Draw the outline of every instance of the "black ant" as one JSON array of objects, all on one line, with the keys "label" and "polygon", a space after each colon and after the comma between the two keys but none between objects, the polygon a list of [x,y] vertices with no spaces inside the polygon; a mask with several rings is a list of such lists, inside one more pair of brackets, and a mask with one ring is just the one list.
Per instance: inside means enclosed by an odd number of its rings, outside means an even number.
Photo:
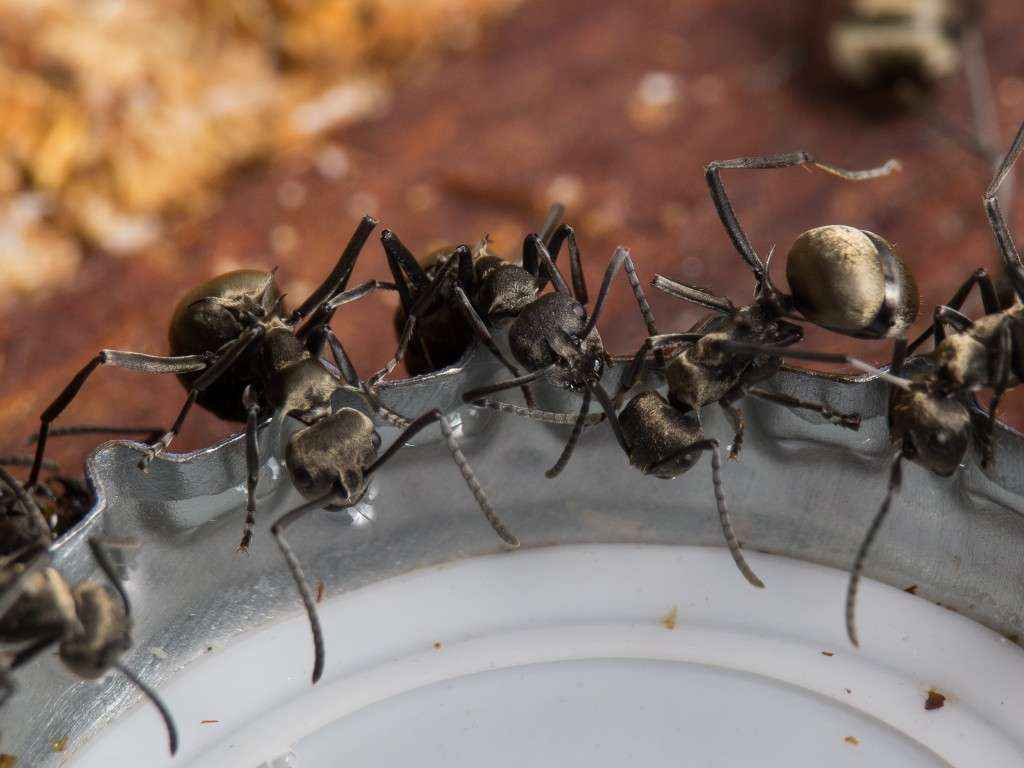
[{"label": "black ant", "polygon": [[[431,305],[422,309],[414,339],[407,352],[406,365],[413,375],[439,370],[458,362],[474,338],[473,330],[455,304],[453,292],[456,284],[467,294],[479,314],[492,324],[514,316],[522,306],[534,299],[544,284],[534,251],[524,249],[522,265],[506,261],[489,251],[490,239],[485,235],[459,263],[459,270],[454,278],[448,270],[439,270],[439,264],[449,259],[454,250],[448,247],[433,250],[421,263],[391,230],[383,230],[381,239],[389,267],[401,299],[401,306],[395,317],[396,330],[402,330],[413,306],[435,280],[441,279],[447,282]],[[554,236],[564,211],[563,205],[555,204],[549,210],[541,230],[541,239],[547,244]]]},{"label": "black ant", "polygon": [[[154,458],[169,447],[195,403],[225,420],[245,423],[249,458],[246,528],[239,548],[244,551],[250,545],[255,511],[255,485],[258,473],[257,427],[261,411],[279,410],[309,425],[330,413],[330,396],[337,388],[336,376],[319,362],[319,352],[328,338],[337,349],[343,376],[352,381],[355,375],[352,366],[327,323],[339,307],[380,288],[395,289],[392,285],[371,280],[351,290],[345,290],[359,253],[377,222],[364,216],[327,279],[294,311],[287,313],[273,271],[241,270],[225,273],[193,288],[177,303],[170,324],[170,357],[104,349],[86,364],[42,414],[34,461],[26,486],[32,489],[37,485],[51,424],[75,398],[89,376],[100,366],[109,365],[150,374],[176,374],[189,393],[170,430],[150,444],[139,465],[144,470]],[[103,428],[70,427],[52,433],[74,434]]]},{"label": "black ant", "polygon": [[847,180],[865,180],[885,175],[898,167],[894,160],[866,171],[850,171],[820,162],[804,151],[774,156],[742,158],[713,162],[706,166],[706,178],[716,210],[737,251],[754,274],[756,285],[753,304],[741,307],[701,289],[657,275],[652,284],[669,295],[708,308],[715,313],[698,322],[688,333],[650,334],[623,373],[616,405],[631,386],[649,353],[682,344],[686,347],[663,364],[672,404],[681,411],[697,410],[710,403],[719,403],[733,424],[735,435],[729,457],[736,458],[742,444],[744,425],[742,412],[735,402],[747,394],[789,407],[814,411],[836,425],[855,430],[859,428],[859,415],[838,413],[824,404],[805,401],[753,386],[773,376],[781,366],[781,358],[766,352],[754,354],[722,348],[724,340],[764,345],[772,350],[797,343],[803,339],[803,328],[790,320],[805,320],[832,331],[857,338],[877,339],[900,336],[916,318],[919,298],[912,275],[895,249],[879,235],[849,226],[831,225],[804,231],[790,249],[785,272],[793,295],[784,294],[774,284],[769,273],[770,262],[762,262],[739,224],[719,176],[721,169],[766,169],[810,165]]},{"label": "black ant", "polygon": [[[805,360],[845,363],[875,374],[891,385],[888,412],[890,441],[899,447],[892,461],[886,495],[863,540],[852,567],[846,601],[846,630],[853,645],[859,645],[854,621],[856,597],[864,561],[901,485],[903,459],[915,462],[942,478],[952,476],[964,461],[972,436],[980,443],[983,468],[992,461],[992,436],[996,411],[1006,390],[1022,381],[1024,327],[1024,268],[998,201],[999,189],[1024,147],[1024,128],[1022,124],[983,197],[984,205],[1008,277],[1017,295],[1013,306],[1001,310],[994,285],[983,269],[976,270],[955,293],[949,305],[937,307],[932,328],[909,345],[903,340],[897,341],[888,373],[879,371],[862,361],[843,355],[776,350],[770,353]],[[931,335],[935,338],[935,349],[928,355],[934,367],[908,378],[900,377],[907,354]],[[986,418],[977,426],[972,418],[973,391],[991,386],[993,395]],[[974,286],[978,287],[987,314],[973,322],[958,311]],[[759,345],[729,344],[723,347],[751,355],[767,351]],[[954,331],[946,336],[946,325]]]},{"label": "black ant", "polygon": [[[298,560],[284,536],[287,528],[309,513],[322,509],[345,509],[357,504],[364,496],[372,475],[423,429],[436,422],[439,426],[454,460],[469,488],[491,526],[509,548],[518,548],[519,542],[494,511],[461,450],[447,421],[438,409],[433,409],[410,421],[383,404],[377,395],[376,386],[402,357],[412,336],[419,308],[429,304],[443,284],[441,280],[435,280],[432,286],[418,301],[408,319],[397,351],[386,368],[374,375],[368,383],[353,375],[337,387],[360,394],[381,418],[403,430],[383,453],[378,455],[382,442],[372,420],[362,411],[347,407],[320,418],[294,433],[287,443],[286,464],[295,487],[308,501],[285,514],[273,523],[271,530],[290,569],[308,616],[314,644],[314,665],[311,682],[316,683],[322,675],[325,655],[321,628],[314,597]],[[327,339],[337,363],[344,352],[331,334]],[[467,246],[461,246],[453,253],[468,252]]]},{"label": "black ant", "polygon": [[370,281],[351,290],[345,290],[359,253],[376,224],[372,217],[363,217],[331,273],[295,311],[286,313],[274,271],[240,270],[225,273],[193,288],[179,301],[170,320],[170,357],[104,349],[87,363],[42,414],[35,461],[28,479],[28,486],[36,484],[52,421],[70,404],[92,372],[103,364],[151,374],[177,374],[189,393],[171,429],[151,445],[139,466],[145,468],[151,460],[168,448],[195,403],[227,421],[247,423],[258,410],[284,408],[310,418],[330,410],[325,398],[332,390],[332,376],[310,356],[310,350],[323,344],[324,322],[341,305],[388,285]]},{"label": "black ant", "polygon": [[[73,674],[85,680],[96,680],[111,669],[117,669],[153,703],[164,721],[168,735],[170,754],[175,755],[178,745],[178,734],[171,714],[159,695],[119,660],[131,646],[132,615],[128,595],[116,573],[106,550],[112,543],[90,538],[88,543],[94,558],[115,591],[91,580],[82,581],[72,587],[55,569],[49,567],[49,552],[44,549],[27,563],[6,561],[0,572],[0,643],[21,646],[0,669],[0,708],[17,689],[9,674],[56,644],[60,659]],[[21,493],[20,503],[34,505],[27,494]],[[32,515],[42,519],[42,514],[36,506]]]},{"label": "black ant", "polygon": [[[475,406],[510,412],[542,422],[575,425],[560,457],[546,473],[549,478],[557,476],[569,461],[584,426],[598,422],[606,416],[614,420],[614,405],[601,380],[606,365],[611,361],[596,328],[613,280],[620,269],[624,269],[638,305],[651,333],[656,333],[650,310],[628,249],[617,247],[608,265],[597,298],[589,312],[586,306],[589,300],[574,231],[566,224],[556,230],[551,240],[554,256],[540,236],[531,233],[524,242],[524,264],[534,265],[536,269],[524,270],[522,301],[511,318],[507,334],[509,347],[515,360],[527,370],[523,376],[501,353],[473,304],[461,286],[456,287],[455,296],[465,316],[485,344],[513,373],[513,379],[465,392],[462,400]],[[529,385],[542,377],[559,389],[582,394],[582,402],[577,416],[535,409]],[[573,289],[572,293],[555,265],[558,249],[568,240]],[[488,395],[518,387],[523,389],[526,407],[492,399]],[[605,414],[590,414],[591,398],[596,398]],[[549,277],[555,292],[537,295]]]}]

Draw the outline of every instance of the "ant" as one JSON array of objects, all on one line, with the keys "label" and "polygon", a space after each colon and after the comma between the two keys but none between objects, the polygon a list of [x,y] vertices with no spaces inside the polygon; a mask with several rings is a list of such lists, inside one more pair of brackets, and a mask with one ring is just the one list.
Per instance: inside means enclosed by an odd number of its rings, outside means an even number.
[{"label": "ant", "polygon": [[[115,591],[94,581],[86,580],[72,586],[49,564],[49,551],[44,549],[26,564],[6,558],[0,573],[0,642],[21,646],[0,670],[0,708],[17,689],[9,674],[56,644],[60,659],[73,674],[85,680],[95,680],[111,669],[117,669],[158,709],[167,730],[170,754],[175,755],[178,745],[177,730],[169,710],[158,694],[119,660],[131,646],[132,615],[128,595],[111,562],[106,548],[113,544],[93,537],[87,541],[94,558]],[[42,520],[42,514],[22,488],[19,498],[20,503],[33,507],[32,516]]]},{"label": "ant", "polygon": [[[357,257],[377,222],[368,215],[362,219],[330,274],[293,312],[286,312],[274,271],[236,270],[213,278],[188,291],[175,307],[170,324],[170,357],[105,349],[90,360],[41,414],[34,459],[26,486],[36,487],[52,423],[74,399],[90,375],[101,366],[112,366],[149,374],[176,374],[189,393],[171,428],[149,445],[138,466],[144,470],[156,456],[169,448],[193,405],[197,404],[224,420],[244,423],[247,443],[247,519],[239,550],[249,549],[255,520],[255,489],[259,471],[258,425],[261,411],[278,410],[309,425],[331,414],[330,396],[337,388],[336,376],[319,361],[319,352],[329,339],[345,379],[354,380],[352,365],[328,324],[337,308],[379,289],[395,290],[395,286],[372,280],[346,291]],[[73,427],[52,432],[79,433],[83,428]]]},{"label": "ant", "polygon": [[[613,359],[606,351],[596,327],[615,276],[623,268],[650,333],[656,333],[651,312],[628,250],[622,247],[616,249],[608,265],[596,300],[588,312],[589,297],[574,231],[567,225],[561,225],[551,238],[553,256],[539,235],[531,234],[524,241],[524,263],[535,267],[529,270],[518,268],[524,275],[517,309],[502,312],[512,318],[507,333],[511,354],[527,371],[524,375],[499,351],[477,310],[461,286],[457,286],[454,293],[462,312],[486,346],[513,372],[512,379],[465,392],[462,400],[475,406],[509,412],[546,423],[573,424],[573,431],[557,461],[545,474],[550,478],[557,476],[568,463],[585,425],[597,423],[607,417],[614,423],[614,404],[601,381],[605,367]],[[578,415],[535,409],[529,384],[543,378],[564,391],[583,393]],[[573,289],[571,293],[555,263],[559,248],[568,240]],[[488,395],[518,387],[523,389],[526,407],[492,399]],[[604,414],[590,414],[591,398],[596,398]],[[539,293],[549,277],[555,290],[544,294]],[[459,261],[459,270],[466,273],[466,261]]]},{"label": "ant", "polygon": [[[908,345],[904,339],[896,342],[888,373],[879,371],[862,361],[843,355],[776,350],[770,353],[799,359],[845,363],[876,375],[890,384],[888,419],[891,442],[898,447],[891,464],[886,495],[863,540],[852,566],[846,599],[846,629],[852,645],[858,646],[855,618],[856,597],[865,560],[901,486],[903,460],[913,461],[941,477],[952,476],[964,461],[972,436],[980,443],[983,469],[993,460],[992,436],[997,408],[1005,391],[1021,381],[1024,327],[1024,267],[999,203],[999,191],[1024,147],[1024,128],[1022,124],[985,192],[983,202],[1005,269],[1016,295],[1013,306],[1001,309],[996,290],[985,269],[976,270],[955,293],[948,305],[937,307],[932,328]],[[931,334],[936,344],[929,356],[934,367],[905,379],[900,375],[907,355]],[[972,420],[973,391],[990,386],[994,391],[987,415],[979,425]],[[974,286],[980,291],[986,315],[972,322],[958,311]],[[749,353],[764,352],[763,346],[730,344],[733,350]],[[947,325],[953,332],[946,336]]]},{"label": "ant", "polygon": [[[499,323],[516,314],[521,306],[533,300],[545,282],[540,277],[535,253],[524,249],[522,265],[507,262],[489,251],[490,239],[486,234],[464,259],[459,261],[459,270],[453,284],[449,271],[439,269],[439,263],[448,260],[454,249],[446,247],[431,252],[421,263],[390,229],[380,234],[387,261],[400,297],[401,305],[395,317],[396,329],[401,331],[414,304],[434,281],[441,279],[446,282],[436,300],[421,312],[417,333],[406,357],[407,368],[414,375],[440,370],[457,362],[473,340],[473,326],[466,323],[453,300],[454,289],[457,284],[471,299],[476,310],[491,323]],[[541,229],[541,238],[546,244],[554,237],[565,208],[555,203],[550,208]]]},{"label": "ant", "polygon": [[[840,413],[821,403],[810,402],[755,387],[779,371],[782,359],[773,351],[802,341],[803,327],[789,320],[807,321],[843,335],[871,339],[899,337],[916,318],[919,298],[913,276],[895,249],[881,237],[868,231],[842,225],[826,225],[802,233],[789,250],[786,271],[791,296],[777,289],[769,274],[771,252],[767,263],[762,262],[739,224],[719,175],[722,169],[767,169],[809,165],[846,180],[860,181],[886,175],[899,166],[893,159],[878,168],[851,172],[816,160],[803,151],[779,155],[710,162],[704,170],[714,206],[735,248],[755,277],[754,303],[736,308],[730,300],[657,274],[652,285],[674,297],[714,311],[686,333],[658,334],[656,330],[646,339],[622,375],[616,406],[631,387],[649,353],[682,344],[685,348],[663,363],[672,405],[681,411],[698,410],[709,403],[718,403],[733,425],[735,435],[729,457],[736,459],[742,446],[744,423],[742,411],[735,403],[746,394],[785,406],[817,412],[831,423],[853,430],[859,429],[859,415]],[[722,345],[726,340],[764,346],[757,353]]]},{"label": "ant", "polygon": [[[418,433],[436,421],[454,461],[485,517],[508,548],[519,548],[519,540],[496,515],[458,444],[451,427],[439,409],[432,409],[410,421],[382,403],[377,395],[377,385],[402,357],[411,339],[420,309],[432,302],[444,283],[438,278],[416,303],[408,319],[396,352],[387,366],[367,381],[345,374],[346,382],[336,388],[355,392],[365,399],[377,415],[402,431],[383,453],[379,453],[382,440],[371,419],[362,411],[347,407],[313,421],[292,435],[287,446],[285,459],[293,484],[307,501],[283,515],[272,524],[271,531],[288,565],[307,613],[314,645],[313,684],[319,680],[324,669],[325,655],[322,630],[311,589],[298,560],[285,537],[286,529],[309,513],[322,509],[340,510],[352,507],[363,498],[374,473],[384,465]],[[339,368],[344,371],[341,361],[344,352],[333,335],[327,334],[327,341]],[[454,257],[469,250],[464,244],[453,252]],[[447,268],[447,263],[442,263],[440,270]]]}]

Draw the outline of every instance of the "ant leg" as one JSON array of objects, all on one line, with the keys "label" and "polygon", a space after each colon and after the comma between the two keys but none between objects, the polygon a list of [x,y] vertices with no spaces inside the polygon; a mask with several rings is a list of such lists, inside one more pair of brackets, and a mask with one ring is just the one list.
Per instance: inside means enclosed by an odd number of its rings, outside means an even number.
[{"label": "ant leg", "polygon": [[631,449],[622,430],[621,425],[616,412],[615,406],[610,397],[603,387],[600,382],[591,382],[588,386],[588,388],[598,400],[609,422],[616,440],[624,452],[628,455]]},{"label": "ant leg", "polygon": [[[549,207],[547,214],[539,232],[539,240],[552,252],[551,242],[565,212],[565,206],[556,202]],[[522,260],[522,266],[536,279],[539,275],[539,269],[538,254],[528,239],[524,241]],[[545,273],[543,284],[539,284],[538,293],[550,276]],[[557,260],[557,251],[553,258]]]},{"label": "ant leg", "polygon": [[719,401],[719,405],[729,419],[733,427],[734,433],[734,438],[732,443],[729,447],[729,454],[728,459],[737,461],[743,445],[745,430],[745,419],[743,411],[735,402],[727,402],[724,397],[723,400]]},{"label": "ant leg", "polygon": [[[0,466],[25,467],[31,467],[34,461],[34,456],[16,455],[4,455],[0,457]],[[59,471],[59,465],[56,461],[50,460],[44,460],[42,468],[51,471]]]},{"label": "ant leg", "polygon": [[157,356],[140,353],[104,349],[87,363],[72,379],[60,394],[43,412],[40,417],[40,428],[36,445],[35,459],[26,486],[35,486],[41,468],[50,425],[66,408],[73,400],[91,374],[101,365],[109,365],[145,373],[160,374],[171,373],[178,374],[199,371],[208,367],[209,357],[204,355],[168,356]]},{"label": "ant leg", "polygon": [[55,633],[46,636],[35,641],[16,652],[12,657],[9,663],[9,669],[13,670],[21,667],[30,662],[41,653],[59,642],[61,638],[61,633]]},{"label": "ant leg", "polygon": [[392,274],[399,293],[403,309],[407,313],[411,312],[414,301],[413,294],[418,293],[429,285],[431,281],[412,253],[390,229],[384,229],[381,234],[382,245],[384,249],[389,268]]},{"label": "ant leg", "polygon": [[248,552],[254,531],[256,507],[255,492],[258,484],[260,471],[258,426],[260,410],[259,404],[252,393],[251,386],[247,386],[243,394],[243,404],[247,411],[246,432],[247,495],[246,512],[243,535],[236,551],[243,552]]},{"label": "ant leg", "polygon": [[683,343],[694,343],[705,335],[700,333],[669,333],[651,336],[646,339],[634,356],[629,366],[623,370],[620,380],[619,386],[613,401],[617,410],[620,406],[625,395],[630,390],[639,376],[648,355],[652,351]]},{"label": "ant leg", "polygon": [[732,526],[729,512],[724,492],[724,486],[721,476],[721,465],[718,440],[709,439],[696,442],[679,453],[668,457],[658,463],[665,464],[675,461],[679,455],[683,455],[698,451],[711,451],[712,474],[714,493],[721,526],[727,546],[738,568],[742,574],[751,585],[758,588],[763,588],[764,584],[754,573],[745,560],[739,543]]},{"label": "ant leg", "polygon": [[1017,132],[1006,155],[1003,159],[983,197],[983,203],[1006,271],[1011,280],[1018,299],[1024,298],[1024,267],[1012,235],[1001,210],[999,199],[999,190],[1024,147],[1024,123],[1022,123]]},{"label": "ant leg", "polygon": [[826,420],[832,424],[855,431],[859,430],[861,422],[860,413],[847,414],[839,412],[824,404],[804,400],[784,394],[756,388],[746,389],[746,394],[791,408],[811,411],[819,414]]},{"label": "ant leg", "polygon": [[375,460],[363,473],[367,477],[371,475],[404,447],[412,437],[433,422],[438,422],[454,461],[488,522],[505,544],[511,548],[518,548],[520,544],[516,536],[512,534],[491,506],[468,461],[463,454],[447,421],[438,409],[432,409],[413,420],[380,457]]},{"label": "ant leg", "polygon": [[[483,407],[520,416],[543,423],[565,425],[576,424],[578,420],[578,414],[526,408],[514,404],[488,398],[479,398],[472,401],[473,407]],[[606,417],[604,413],[597,413],[593,414],[587,413],[584,418],[584,426],[591,426],[601,423]]]},{"label": "ant leg", "polygon": [[[75,425],[49,429],[48,438],[88,435],[141,435],[148,441],[155,440],[164,431],[164,427],[148,426],[123,426],[87,425]],[[40,438],[37,432],[29,437],[28,444],[33,444]]]},{"label": "ant leg", "polygon": [[[391,230],[385,230],[380,234],[388,264],[398,290],[403,311],[406,317],[411,315],[416,302],[414,298],[430,285],[431,280],[410,251]],[[425,362],[430,369],[436,369],[426,342],[417,336],[417,344]],[[460,280],[464,277],[469,280],[468,286],[472,286],[473,270],[471,258],[466,276],[461,272],[464,268],[460,260]],[[439,270],[435,275],[435,281],[442,276]]]},{"label": "ant leg", "polygon": [[757,170],[783,168],[806,165],[811,165],[831,174],[847,180],[856,181],[866,180],[884,176],[899,168],[898,161],[890,160],[879,167],[861,171],[850,171],[818,161],[807,152],[798,151],[791,153],[768,156],[743,157],[722,161],[713,161],[705,166],[705,174],[712,200],[720,219],[736,250],[751,270],[759,283],[768,280],[767,269],[752,246],[738,221],[720,178],[720,171],[726,169],[748,169]]},{"label": "ant leg", "polygon": [[[378,384],[392,372],[404,355],[413,336],[419,313],[429,307],[438,294],[445,280],[448,263],[446,260],[439,268],[434,280],[428,289],[420,295],[412,309],[407,314],[401,337],[395,353],[382,369],[369,378],[368,385],[374,389]],[[470,256],[469,248],[463,245],[453,251],[452,258],[457,254],[461,261],[463,254]]]},{"label": "ant leg", "polygon": [[132,614],[131,606],[128,594],[109,556],[108,548],[114,546],[123,547],[127,546],[134,547],[138,545],[135,541],[115,541],[107,540],[97,537],[90,537],[87,542],[94,559],[108,580],[118,593],[123,605],[126,617],[130,619]]},{"label": "ant leg", "polygon": [[[970,293],[971,289],[977,286],[981,297],[985,314],[996,314],[1002,309],[994,283],[984,268],[979,268],[964,282],[945,305],[953,310],[960,310]],[[924,332],[908,346],[907,355],[912,354],[936,329],[930,328]]]},{"label": "ant leg", "polygon": [[289,526],[309,513],[322,509],[337,495],[333,491],[323,497],[306,502],[284,514],[273,523],[271,531],[288,566],[307,613],[314,645],[314,665],[312,675],[312,684],[317,683],[323,672],[325,655],[322,630],[315,604],[315,600],[299,561],[285,538],[285,531]]},{"label": "ant leg", "polygon": [[521,375],[513,379],[467,391],[461,395],[464,403],[474,404],[488,395],[525,385],[545,376],[555,369],[555,364],[536,371]]},{"label": "ant leg", "polygon": [[615,250],[607,268],[596,300],[586,326],[582,334],[582,338],[586,339],[595,328],[610,290],[611,283],[620,268],[627,262],[633,264],[628,250],[620,246]]},{"label": "ant leg", "polygon": [[[541,237],[541,241],[546,243],[553,261],[556,262],[563,243],[567,240],[570,265],[571,278],[573,286],[573,293],[578,303],[585,306],[588,304],[589,300],[585,277],[582,268],[580,251],[575,236],[574,229],[567,224],[563,224],[554,231],[550,238]],[[538,292],[543,289],[547,281],[547,274],[538,283]]]},{"label": "ant leg", "polygon": [[[311,333],[310,340],[313,344],[321,349],[325,342],[328,346],[335,364],[346,384],[354,387],[359,385],[359,377],[339,338],[329,326],[322,326]],[[313,337],[318,337],[320,341],[315,341]],[[321,357],[318,353],[315,357]]]},{"label": "ant leg", "polygon": [[155,706],[164,722],[168,735],[168,745],[171,756],[176,754],[178,747],[178,732],[172,716],[168,708],[156,691],[146,684],[132,671],[121,663],[117,662],[114,667],[123,675]]},{"label": "ant leg", "polygon": [[1011,333],[1009,324],[1005,322],[1000,326],[999,343],[995,356],[994,365],[996,375],[987,418],[982,433],[982,439],[983,453],[981,465],[983,469],[988,468],[992,463],[994,456],[994,447],[993,443],[996,417],[997,410],[1008,386],[1011,371],[1013,350]]},{"label": "ant leg", "polygon": [[688,285],[657,274],[652,281],[652,286],[675,298],[701,306],[705,308],[719,313],[731,315],[736,313],[736,308],[728,298],[720,297],[714,295],[693,286]]},{"label": "ant leg", "polygon": [[[460,286],[456,286],[454,293],[457,306],[475,334],[491,352],[510,372],[515,379],[521,378],[520,372],[516,367],[500,349],[495,342],[489,330],[474,309],[468,297]],[[525,382],[515,386],[522,386],[523,396],[528,407],[533,408],[535,404],[532,393]]]},{"label": "ant leg", "polygon": [[855,607],[857,594],[865,560],[869,550],[882,524],[890,509],[895,494],[899,491],[902,479],[902,451],[898,451],[892,462],[888,487],[886,495],[878,512],[873,520],[857,553],[850,575],[846,598],[846,609],[845,613],[847,634],[851,642],[855,647],[859,646],[855,623]]},{"label": "ant leg", "polygon": [[846,364],[871,375],[887,383],[905,390],[911,388],[912,381],[879,369],[863,360],[846,355],[831,353],[823,353],[776,347],[769,345],[730,341],[716,342],[716,347],[725,351],[747,354],[768,354],[786,358],[823,362]]},{"label": "ant leg", "polygon": [[555,263],[554,259],[539,236],[535,234],[530,234],[525,238],[523,248],[523,259],[524,269],[537,276],[538,293],[549,278],[551,280],[557,292],[567,295],[572,295]]},{"label": "ant leg", "polygon": [[216,358],[191,385],[184,404],[172,426],[160,439],[149,445],[138,464],[139,469],[146,471],[150,462],[167,449],[179,432],[198,395],[210,386],[235,363],[244,351],[264,334],[263,326],[255,326],[245,331],[234,340],[224,345],[218,352]]},{"label": "ant leg", "polygon": [[547,478],[552,479],[559,475],[569,461],[575,448],[584,427],[585,418],[589,411],[591,400],[591,391],[587,388],[583,394],[581,407],[575,420],[571,434],[561,454],[554,465],[544,473]]},{"label": "ant leg", "polygon": [[293,325],[314,312],[325,302],[345,289],[359,255],[366,241],[377,223],[371,216],[364,216],[351,237],[334,268],[321,284],[302,303],[292,314],[290,320]]},{"label": "ant leg", "polygon": [[[330,323],[337,309],[344,305],[362,298],[379,289],[384,290],[398,290],[397,286],[391,283],[374,280],[369,280],[352,289],[347,290],[337,294],[332,298],[322,303],[295,333],[297,338],[304,341],[319,327]],[[313,353],[313,349],[308,350]]]}]

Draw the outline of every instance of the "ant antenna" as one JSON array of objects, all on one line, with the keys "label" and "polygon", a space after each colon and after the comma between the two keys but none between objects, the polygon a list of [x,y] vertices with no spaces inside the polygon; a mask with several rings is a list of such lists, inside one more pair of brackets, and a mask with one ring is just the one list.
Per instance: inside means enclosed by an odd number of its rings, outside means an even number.
[{"label": "ant antenna", "polygon": [[168,708],[157,692],[143,682],[135,673],[118,661],[114,667],[122,674],[156,707],[164,722],[168,735],[168,742],[170,754],[174,756],[178,749],[179,740],[176,725]]},{"label": "ant antenna", "polygon": [[900,450],[893,459],[887,493],[878,512],[872,522],[858,551],[851,571],[847,592],[845,617],[847,633],[853,646],[860,647],[855,625],[855,607],[859,584],[865,560],[869,550],[891,507],[892,500],[900,488],[902,479],[902,462],[903,454]]}]

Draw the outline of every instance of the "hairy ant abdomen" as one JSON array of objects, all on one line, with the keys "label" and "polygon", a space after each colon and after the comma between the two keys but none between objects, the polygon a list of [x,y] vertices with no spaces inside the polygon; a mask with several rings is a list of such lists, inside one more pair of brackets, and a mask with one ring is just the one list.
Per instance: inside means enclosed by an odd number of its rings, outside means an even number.
[{"label": "hairy ant abdomen", "polygon": [[[279,289],[272,273],[259,270],[237,270],[220,275],[189,290],[177,304],[170,323],[169,340],[171,355],[178,356],[211,353],[237,339],[246,326],[244,322],[248,317],[266,323],[275,319],[282,323],[286,322]],[[230,371],[199,393],[196,402],[222,419],[235,422],[244,422],[248,413],[242,403],[242,395],[246,387],[261,380],[258,347],[254,346],[243,352]],[[186,390],[203,374],[202,370],[177,374]]]},{"label": "hairy ant abdomen", "polygon": [[795,307],[808,320],[831,331],[859,338],[875,339],[900,337],[915,320],[919,307],[919,294],[913,275],[895,249],[883,238],[871,232],[844,225],[828,225],[806,231],[795,241],[788,254],[786,272]]}]

